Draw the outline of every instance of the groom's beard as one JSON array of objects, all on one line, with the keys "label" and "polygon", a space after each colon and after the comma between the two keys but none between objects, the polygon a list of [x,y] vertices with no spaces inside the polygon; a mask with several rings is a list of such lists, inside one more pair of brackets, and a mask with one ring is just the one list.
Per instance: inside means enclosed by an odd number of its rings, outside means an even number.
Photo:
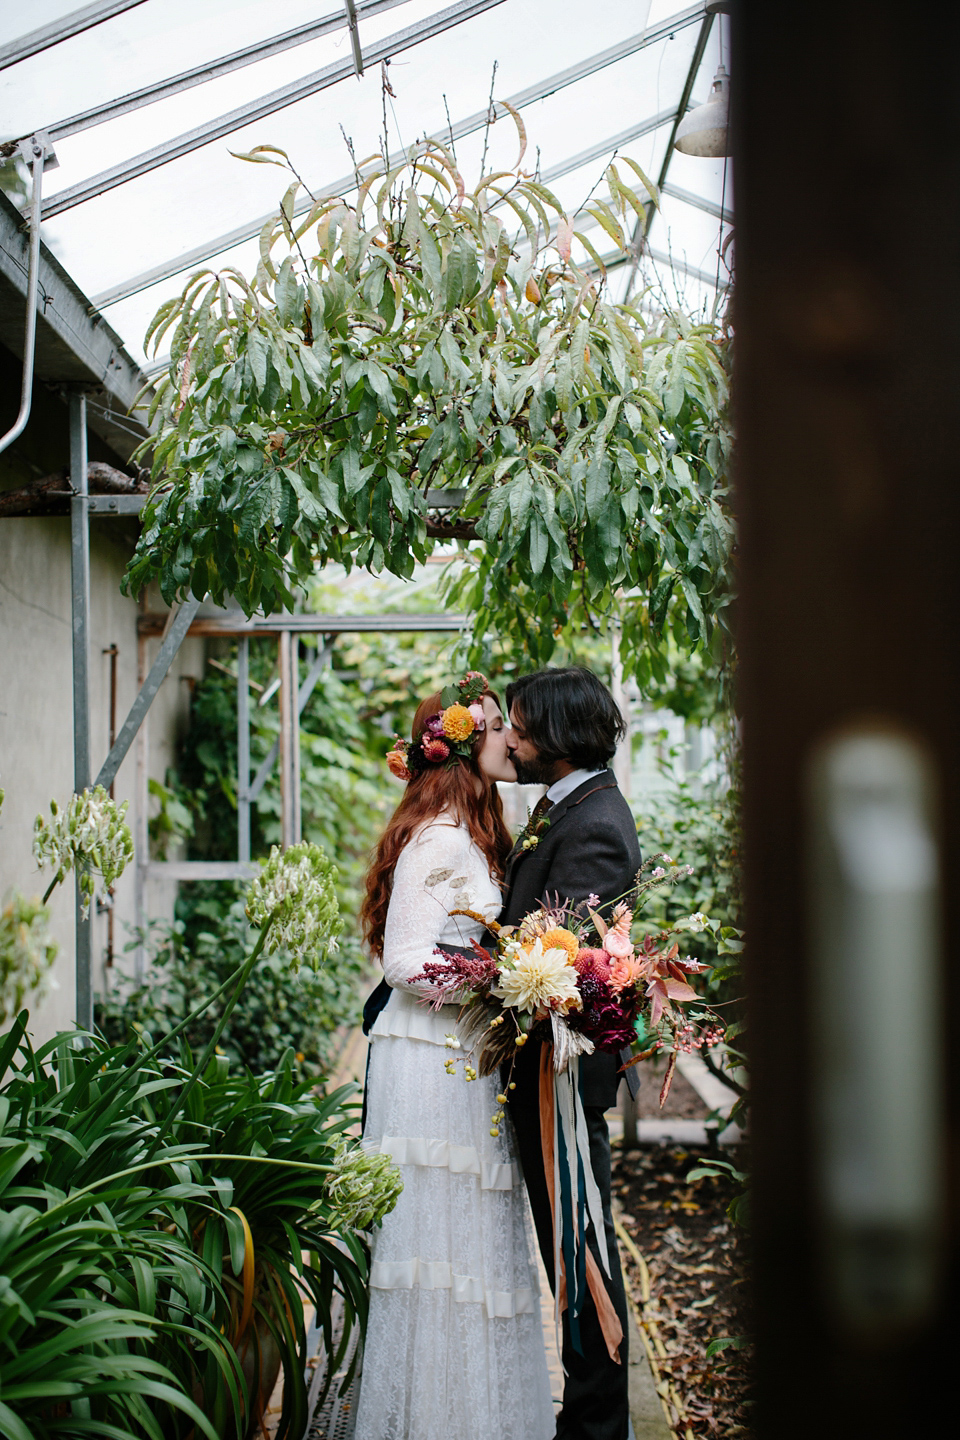
[{"label": "groom's beard", "polygon": [[539,756],[530,761],[523,762],[514,754],[512,758],[517,775],[517,780],[520,785],[535,784],[542,784],[548,786],[555,780],[555,762],[544,762]]}]

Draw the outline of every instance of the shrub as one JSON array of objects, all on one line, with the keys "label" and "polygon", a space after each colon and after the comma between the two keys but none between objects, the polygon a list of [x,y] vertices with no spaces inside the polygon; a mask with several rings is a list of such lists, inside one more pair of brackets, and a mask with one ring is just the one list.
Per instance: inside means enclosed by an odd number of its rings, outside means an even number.
[{"label": "shrub", "polygon": [[[338,952],[316,973],[306,967],[296,976],[284,955],[261,955],[220,1039],[220,1050],[233,1062],[256,1072],[274,1069],[287,1049],[294,1053],[305,1077],[326,1074],[335,1058],[338,1028],[357,1024],[367,987],[368,964],[353,933],[343,935]],[[119,1043],[145,1030],[157,1041],[212,995],[250,954],[255,941],[234,886],[204,885],[205,895],[177,908],[187,916],[169,924],[154,921],[146,935],[148,960],[142,984],[120,975],[111,991],[96,1007],[96,1023],[110,1042]],[[207,1010],[189,1024],[184,1035],[193,1048],[201,1047],[212,1035],[217,1015]]]}]

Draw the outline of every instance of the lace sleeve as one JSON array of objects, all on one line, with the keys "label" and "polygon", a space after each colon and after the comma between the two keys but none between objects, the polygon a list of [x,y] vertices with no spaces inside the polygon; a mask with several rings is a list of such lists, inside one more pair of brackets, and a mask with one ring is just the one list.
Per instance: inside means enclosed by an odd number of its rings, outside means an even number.
[{"label": "lace sleeve", "polygon": [[434,951],[448,919],[448,912],[463,900],[464,887],[470,883],[474,866],[471,862],[468,833],[462,827],[435,821],[428,826],[404,848],[396,864],[385,928],[382,962],[385,978],[391,986],[419,993],[431,993],[429,985],[411,985],[410,978],[422,972],[424,963],[434,958]]}]

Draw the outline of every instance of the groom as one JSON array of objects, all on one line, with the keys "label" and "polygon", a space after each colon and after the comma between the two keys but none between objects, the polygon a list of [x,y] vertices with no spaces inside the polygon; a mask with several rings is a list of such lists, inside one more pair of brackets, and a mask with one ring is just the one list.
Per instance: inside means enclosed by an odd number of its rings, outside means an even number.
[{"label": "groom", "polygon": [[[634,819],[609,767],[625,725],[612,696],[591,671],[575,667],[547,670],[521,677],[507,687],[506,696],[513,735],[509,741],[519,782],[546,784],[547,792],[534,811],[530,824],[508,858],[505,879],[507,890],[501,925],[514,925],[549,898],[578,902],[595,895],[603,907],[632,889],[641,860]],[[608,1249],[614,1267],[612,1279],[602,1276],[624,1332],[619,1366],[609,1356],[592,1296],[587,1294],[580,1320],[581,1355],[572,1347],[568,1311],[564,1311],[562,1360],[566,1371],[562,1409],[557,1418],[556,1440],[627,1440],[629,1426],[626,1303],[612,1218],[610,1144],[604,1112],[616,1102],[619,1060],[613,1055],[597,1053],[581,1058],[582,1093],[593,1171],[601,1194]],[[543,1164],[539,1110],[539,1045],[530,1044],[519,1052],[509,1104],[541,1252],[552,1283],[554,1260],[553,1221]],[[598,1264],[601,1256],[592,1226],[586,1238]]]}]

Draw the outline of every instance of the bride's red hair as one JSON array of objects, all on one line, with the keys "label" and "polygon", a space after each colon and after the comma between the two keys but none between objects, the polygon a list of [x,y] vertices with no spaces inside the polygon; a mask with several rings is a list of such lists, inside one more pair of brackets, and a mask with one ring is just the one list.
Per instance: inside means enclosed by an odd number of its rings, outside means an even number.
[{"label": "bride's red hair", "polygon": [[[405,792],[378,844],[366,880],[366,896],[360,913],[364,937],[373,955],[381,957],[388,905],[392,890],[394,868],[401,852],[419,827],[448,809],[467,827],[474,843],[486,859],[494,876],[502,879],[505,859],[511,847],[511,838],[503,817],[502,803],[495,785],[487,777],[477,762],[487,733],[481,730],[469,759],[458,757],[454,766],[430,765],[407,782]],[[442,710],[440,691],[422,700],[414,716],[411,739],[418,740],[428,719]],[[488,689],[483,693],[490,696],[502,710],[498,697]],[[482,788],[478,796],[475,782],[479,778]]]}]

